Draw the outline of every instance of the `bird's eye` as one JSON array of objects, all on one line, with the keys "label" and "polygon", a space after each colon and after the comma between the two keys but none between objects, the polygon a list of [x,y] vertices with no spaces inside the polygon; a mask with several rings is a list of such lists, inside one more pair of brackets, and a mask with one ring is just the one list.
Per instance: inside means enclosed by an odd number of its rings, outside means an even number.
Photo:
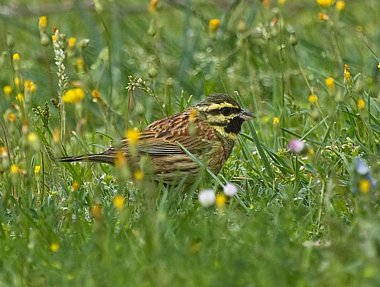
[{"label": "bird's eye", "polygon": [[231,114],[232,113],[232,109],[227,107],[226,109],[226,107],[221,109],[221,113],[225,116],[227,116]]},{"label": "bird's eye", "polygon": [[227,117],[228,116],[235,114],[239,114],[241,111],[241,109],[237,107],[224,107],[222,108],[209,110],[208,113],[208,114],[213,115],[218,115],[222,114],[222,115]]},{"label": "bird's eye", "polygon": [[221,109],[220,112],[222,114],[225,116],[227,116],[231,115],[235,113],[239,113],[240,111],[240,109],[236,108],[229,107],[225,107]]}]

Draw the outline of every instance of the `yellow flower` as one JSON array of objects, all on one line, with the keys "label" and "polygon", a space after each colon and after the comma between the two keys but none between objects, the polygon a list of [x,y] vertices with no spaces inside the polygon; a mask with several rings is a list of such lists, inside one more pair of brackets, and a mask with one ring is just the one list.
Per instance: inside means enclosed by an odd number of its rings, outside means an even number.
[{"label": "yellow flower", "polygon": [[99,99],[101,98],[101,94],[99,90],[95,89],[93,91],[92,89],[91,96],[95,99]]},{"label": "yellow flower", "polygon": [[321,7],[323,8],[327,8],[331,6],[334,1],[335,0],[316,0],[317,4]]},{"label": "yellow flower", "polygon": [[36,91],[37,90],[37,86],[33,81],[29,80],[25,80],[24,85],[25,90],[28,91],[32,93]]},{"label": "yellow flower", "polygon": [[94,204],[91,209],[93,217],[95,218],[93,219],[97,219],[97,220],[101,218],[102,214],[102,206],[99,204]]},{"label": "yellow flower", "polygon": [[270,6],[270,0],[261,0],[262,5],[266,8],[269,8]]},{"label": "yellow flower", "polygon": [[366,104],[364,103],[366,102],[362,99],[358,99],[357,102],[357,106],[359,110],[363,110],[364,109]]},{"label": "yellow flower", "polygon": [[140,133],[135,129],[128,129],[126,133],[126,138],[130,147],[131,145],[132,147],[137,145],[140,135]]},{"label": "yellow flower", "polygon": [[12,174],[16,174],[20,172],[20,168],[15,164],[12,164],[10,168],[11,175]]},{"label": "yellow flower", "polygon": [[75,65],[77,69],[77,70],[82,71],[84,70],[85,63],[83,58],[81,57],[80,57],[76,59]]},{"label": "yellow flower", "polygon": [[36,165],[34,169],[34,173],[37,174],[39,174],[41,170],[41,166],[40,165]]},{"label": "yellow flower", "polygon": [[115,166],[118,167],[124,166],[126,163],[126,159],[124,153],[120,150],[119,149],[116,153],[115,162]]},{"label": "yellow flower", "polygon": [[313,147],[309,147],[307,151],[308,151],[308,155],[309,157],[313,157],[315,154],[314,148]]},{"label": "yellow flower", "polygon": [[351,80],[351,76],[350,69],[348,65],[349,64],[344,64],[344,76],[347,81],[350,81]]},{"label": "yellow flower", "polygon": [[215,203],[216,207],[220,209],[224,208],[226,203],[227,198],[226,197],[224,194],[219,194],[216,196]]},{"label": "yellow flower", "polygon": [[380,61],[377,66],[378,69],[380,69]]},{"label": "yellow flower", "polygon": [[30,132],[27,137],[27,141],[32,144],[33,144],[39,141],[37,134],[33,132]]},{"label": "yellow flower", "polygon": [[359,182],[359,191],[364,194],[366,194],[370,191],[371,187],[371,184],[369,180],[367,179],[361,179]]},{"label": "yellow flower", "polygon": [[17,101],[21,103],[24,101],[24,95],[21,93],[17,93],[16,98]]},{"label": "yellow flower", "polygon": [[333,78],[332,77],[328,77],[325,79],[325,83],[327,87],[329,90],[333,90],[335,86],[335,83]]},{"label": "yellow flower", "polygon": [[12,92],[12,87],[10,85],[6,85],[3,87],[3,91],[6,96],[9,96]]},{"label": "yellow flower", "polygon": [[140,170],[136,170],[134,173],[134,178],[136,181],[140,181],[143,180],[144,177],[144,173]]},{"label": "yellow flower", "polygon": [[14,122],[16,120],[16,116],[13,112],[9,112],[8,116],[7,117],[9,122]]},{"label": "yellow flower", "polygon": [[85,96],[85,93],[83,89],[81,88],[74,88],[67,90],[64,94],[62,98],[63,102],[68,103],[76,104],[81,102]]},{"label": "yellow flower", "polygon": [[57,38],[55,34],[53,34],[51,38],[52,38],[52,42],[55,43]]},{"label": "yellow flower", "polygon": [[158,0],[151,0],[148,6],[148,10],[149,12],[153,12],[157,10],[158,2]]},{"label": "yellow flower", "polygon": [[214,33],[219,27],[221,23],[221,21],[220,20],[216,18],[213,18],[209,20],[209,25],[208,23],[209,31]]},{"label": "yellow flower", "polygon": [[14,53],[12,56],[13,64],[13,68],[14,68],[16,72],[18,72],[20,68],[20,54],[18,53]]},{"label": "yellow flower", "polygon": [[0,147],[0,157],[6,157],[8,154],[7,149],[5,147],[1,146]]},{"label": "yellow flower", "polygon": [[113,199],[113,204],[115,208],[119,211],[120,211],[124,208],[125,202],[125,198],[121,195],[117,194],[119,195],[115,195],[115,197]]},{"label": "yellow flower", "polygon": [[16,87],[19,87],[20,86],[20,82],[21,82],[19,77],[16,76],[14,79],[14,83]]},{"label": "yellow flower", "polygon": [[47,17],[45,16],[40,16],[39,19],[39,28],[40,30],[44,30],[47,26]]},{"label": "yellow flower", "polygon": [[60,247],[60,244],[57,242],[52,242],[50,245],[50,250],[55,253],[59,251]]},{"label": "yellow flower", "polygon": [[18,63],[20,61],[20,57],[19,53],[14,53],[12,57],[14,63]]},{"label": "yellow flower", "polygon": [[76,38],[72,37],[71,36],[68,40],[68,46],[71,50],[72,49],[75,47],[76,43]]},{"label": "yellow flower", "polygon": [[339,11],[339,12],[345,9],[345,5],[346,5],[345,1],[341,0],[340,0],[336,2],[336,6],[335,6],[337,11]]},{"label": "yellow flower", "polygon": [[313,94],[311,94],[308,98],[309,103],[312,104],[316,104],[318,101],[318,99],[317,95]]},{"label": "yellow flower", "polygon": [[287,0],[278,0],[278,4],[280,5],[284,5],[286,1]]},{"label": "yellow flower", "polygon": [[71,189],[71,191],[75,191],[78,190],[79,186],[80,186],[78,182],[76,181],[75,180],[72,184]]},{"label": "yellow flower", "polygon": [[325,13],[320,13],[322,12],[318,13],[318,16],[321,21],[328,21],[329,20],[329,16]]},{"label": "yellow flower", "polygon": [[280,122],[280,119],[278,117],[274,117],[273,120],[273,124],[274,126],[278,126]]}]

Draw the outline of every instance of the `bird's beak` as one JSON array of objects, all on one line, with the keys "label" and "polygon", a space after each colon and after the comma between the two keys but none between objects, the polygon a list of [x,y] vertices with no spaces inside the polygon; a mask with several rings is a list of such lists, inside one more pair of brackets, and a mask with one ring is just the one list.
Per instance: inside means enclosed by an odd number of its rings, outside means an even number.
[{"label": "bird's beak", "polygon": [[255,117],[251,112],[244,110],[241,111],[239,116],[244,120],[249,120],[255,118]]}]

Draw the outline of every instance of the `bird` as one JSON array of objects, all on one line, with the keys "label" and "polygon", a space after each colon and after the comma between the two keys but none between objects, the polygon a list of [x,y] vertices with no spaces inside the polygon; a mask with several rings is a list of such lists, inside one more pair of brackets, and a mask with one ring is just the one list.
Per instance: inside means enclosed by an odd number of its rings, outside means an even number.
[{"label": "bird", "polygon": [[205,165],[212,173],[218,174],[226,161],[229,157],[237,140],[237,136],[241,130],[243,122],[254,118],[253,114],[239,105],[237,101],[227,94],[211,94],[198,103],[177,114],[155,121],[139,132],[136,140],[132,142],[126,136],[119,145],[112,146],[103,152],[94,154],[86,154],[78,156],[68,156],[59,158],[59,162],[91,162],[106,163],[117,166],[117,159],[122,155],[131,169],[136,170],[140,159],[144,156],[148,157],[155,180],[169,183],[180,180],[191,181],[195,179],[201,170],[200,164],[189,155],[190,154]]}]

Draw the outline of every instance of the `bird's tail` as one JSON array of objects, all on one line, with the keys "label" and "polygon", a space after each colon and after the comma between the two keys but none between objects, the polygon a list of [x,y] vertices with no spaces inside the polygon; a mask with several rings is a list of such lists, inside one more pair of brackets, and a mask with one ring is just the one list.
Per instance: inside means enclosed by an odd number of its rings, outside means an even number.
[{"label": "bird's tail", "polygon": [[111,155],[102,153],[98,153],[100,154],[89,154],[77,156],[73,156],[63,157],[56,159],[60,162],[94,162],[103,163],[114,164],[115,160],[115,157]]}]

